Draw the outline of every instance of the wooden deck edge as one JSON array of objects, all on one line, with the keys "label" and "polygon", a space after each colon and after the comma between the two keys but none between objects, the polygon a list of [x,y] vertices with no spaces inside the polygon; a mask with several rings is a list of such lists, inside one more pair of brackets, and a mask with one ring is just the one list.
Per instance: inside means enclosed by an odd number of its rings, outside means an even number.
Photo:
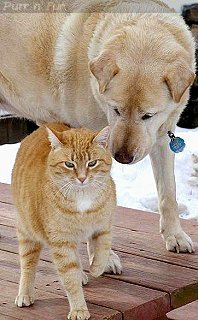
[{"label": "wooden deck edge", "polygon": [[173,293],[171,297],[171,308],[174,309],[178,308],[189,303],[197,300],[198,298],[198,282],[193,283],[195,284],[191,284],[182,289],[178,292]]}]

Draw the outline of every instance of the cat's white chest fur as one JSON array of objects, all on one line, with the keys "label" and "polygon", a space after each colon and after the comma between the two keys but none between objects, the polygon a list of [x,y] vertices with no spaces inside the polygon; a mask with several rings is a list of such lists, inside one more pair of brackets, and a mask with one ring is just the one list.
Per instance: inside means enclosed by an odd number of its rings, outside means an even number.
[{"label": "cat's white chest fur", "polygon": [[89,195],[84,193],[81,193],[77,196],[76,201],[76,207],[78,212],[83,212],[92,208],[94,199],[93,198],[89,193]]}]

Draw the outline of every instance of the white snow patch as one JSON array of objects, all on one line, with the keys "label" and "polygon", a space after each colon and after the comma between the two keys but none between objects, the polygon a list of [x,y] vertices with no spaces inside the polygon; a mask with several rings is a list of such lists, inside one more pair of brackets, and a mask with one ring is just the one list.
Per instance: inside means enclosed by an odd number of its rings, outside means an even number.
[{"label": "white snow patch", "polygon": [[[115,162],[113,164],[112,175],[116,183],[118,199],[118,205],[137,209],[158,212],[158,204],[154,179],[149,157],[147,157],[140,162],[132,166],[122,165]],[[182,153],[178,153],[175,157],[175,171],[177,190],[177,198],[179,205],[179,210],[181,217],[191,219],[198,219],[198,176],[196,175],[197,163],[193,163],[193,155],[198,156],[198,128],[193,130],[177,128],[176,135],[182,137],[185,141],[186,147]]]},{"label": "white snow patch", "polygon": [[19,148],[20,144],[19,143],[17,144],[9,144],[0,146],[0,182],[2,183],[6,183],[10,184],[11,182],[11,176],[12,168],[13,168],[17,152]]}]

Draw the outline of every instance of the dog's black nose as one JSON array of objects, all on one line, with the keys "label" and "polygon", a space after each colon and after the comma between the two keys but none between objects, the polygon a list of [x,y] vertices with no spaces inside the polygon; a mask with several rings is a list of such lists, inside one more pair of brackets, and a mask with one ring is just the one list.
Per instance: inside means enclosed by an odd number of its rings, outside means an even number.
[{"label": "dog's black nose", "polygon": [[118,161],[120,163],[125,164],[129,164],[133,162],[133,159],[134,157],[124,152],[117,152],[114,157],[116,161]]}]

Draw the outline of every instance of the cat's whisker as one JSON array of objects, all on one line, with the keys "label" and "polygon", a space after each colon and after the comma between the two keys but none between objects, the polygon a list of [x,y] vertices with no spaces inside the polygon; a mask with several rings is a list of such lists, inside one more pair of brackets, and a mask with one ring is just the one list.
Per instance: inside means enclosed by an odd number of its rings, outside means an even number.
[{"label": "cat's whisker", "polygon": [[68,186],[72,183],[70,181],[66,183],[59,189],[58,189],[57,193],[60,192],[65,189],[69,187]]},{"label": "cat's whisker", "polygon": [[55,193],[53,195],[52,201],[56,200],[54,199],[59,195],[64,197],[60,197],[59,202],[60,200],[62,204],[64,202],[65,192],[63,192],[65,188],[66,190],[70,187],[68,186],[72,183],[70,181],[61,186],[57,191],[57,186],[60,185],[60,181],[57,181],[57,184],[52,181],[48,181],[48,182],[44,187],[44,189],[47,195],[50,191],[50,195],[52,193],[52,189],[54,189]]},{"label": "cat's whisker", "polygon": [[[72,184],[68,192],[68,194],[69,196],[71,191],[75,191],[74,185],[75,184]],[[75,192],[75,193],[76,193],[77,192]]]},{"label": "cat's whisker", "polygon": [[106,190],[107,188],[107,187],[105,183],[97,180],[96,180],[92,182],[94,187],[96,187],[94,186],[101,188],[99,189]]},{"label": "cat's whisker", "polygon": [[73,187],[73,182],[70,181],[70,183],[69,181],[66,187],[63,191],[65,192],[63,193],[64,197],[67,195],[69,196],[71,188]]}]

